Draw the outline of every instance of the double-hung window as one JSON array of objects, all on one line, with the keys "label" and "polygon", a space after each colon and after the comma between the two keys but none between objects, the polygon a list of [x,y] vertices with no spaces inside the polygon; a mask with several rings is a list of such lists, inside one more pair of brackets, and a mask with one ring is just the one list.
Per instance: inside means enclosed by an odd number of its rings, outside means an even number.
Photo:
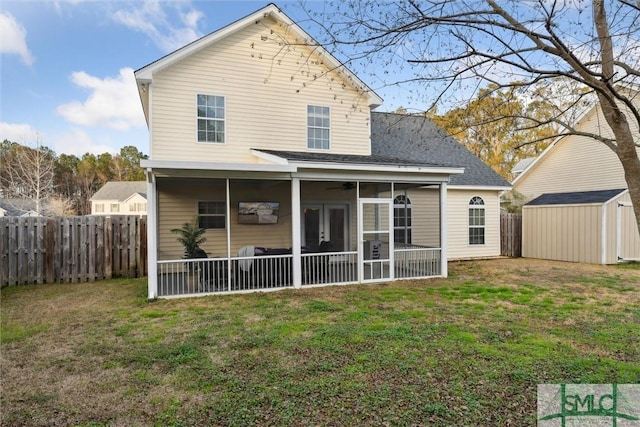
[{"label": "double-hung window", "polygon": [[225,98],[221,96],[197,94],[197,128],[198,142],[217,143],[225,143]]},{"label": "double-hung window", "polygon": [[226,201],[200,201],[198,204],[198,227],[205,229],[224,229],[226,222]]},{"label": "double-hung window", "polygon": [[483,200],[481,197],[475,196],[470,200],[468,208],[469,216],[469,245],[485,245],[485,205]]},{"label": "double-hung window", "polygon": [[321,149],[328,150],[330,147],[330,107],[308,105],[307,110],[308,148],[313,149]]}]

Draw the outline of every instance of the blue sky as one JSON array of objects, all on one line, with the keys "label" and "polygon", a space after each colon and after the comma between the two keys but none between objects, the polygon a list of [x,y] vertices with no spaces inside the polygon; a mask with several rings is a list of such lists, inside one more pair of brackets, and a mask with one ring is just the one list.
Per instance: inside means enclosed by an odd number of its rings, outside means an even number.
[{"label": "blue sky", "polygon": [[[118,152],[122,146],[132,145],[148,155],[148,134],[133,77],[133,71],[201,36],[207,34],[265,6],[267,2],[245,1],[91,1],[87,0],[27,1],[0,0],[0,70],[1,76],[0,109],[0,138],[32,146],[38,141],[58,153],[81,155],[85,153]],[[312,30],[302,21],[306,18],[299,1],[277,1],[284,11],[313,35]],[[323,2],[311,2],[309,7],[321,7]]]}]

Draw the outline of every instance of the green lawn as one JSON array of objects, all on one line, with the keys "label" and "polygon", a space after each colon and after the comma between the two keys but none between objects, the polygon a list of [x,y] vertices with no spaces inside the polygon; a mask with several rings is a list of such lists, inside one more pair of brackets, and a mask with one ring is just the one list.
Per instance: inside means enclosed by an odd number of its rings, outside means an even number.
[{"label": "green lawn", "polygon": [[305,290],[171,300],[146,301],[146,280],[115,280],[84,284],[35,285],[1,290],[1,425],[127,425],[189,426],[202,425],[404,425],[471,426],[536,425],[536,386],[540,383],[640,383],[640,265],[596,266],[519,259],[451,263],[449,279],[406,281],[377,285],[327,287]]}]

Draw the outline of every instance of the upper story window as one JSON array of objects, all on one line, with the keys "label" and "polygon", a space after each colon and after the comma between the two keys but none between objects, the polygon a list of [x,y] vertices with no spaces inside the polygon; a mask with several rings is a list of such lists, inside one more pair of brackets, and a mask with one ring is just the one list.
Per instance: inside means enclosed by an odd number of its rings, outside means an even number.
[{"label": "upper story window", "polygon": [[470,200],[468,208],[469,214],[469,245],[485,245],[485,205],[483,200],[481,197],[475,196]]},{"label": "upper story window", "polygon": [[330,147],[330,108],[328,107],[308,105],[307,109],[308,125],[308,148],[313,149],[323,149],[328,150]]},{"label": "upper story window", "polygon": [[198,201],[198,224],[200,228],[207,229],[224,229],[226,222],[226,201]]},{"label": "upper story window", "polygon": [[110,207],[110,212],[115,212],[115,213],[119,212],[119,204],[115,203],[117,204],[111,204]]},{"label": "upper story window", "polygon": [[95,205],[95,212],[100,212],[100,213],[104,212],[104,204],[100,203],[96,204]]},{"label": "upper story window", "polygon": [[131,203],[129,209],[132,212],[142,212],[146,211],[146,203]]},{"label": "upper story window", "polygon": [[225,143],[225,98],[220,96],[197,94],[197,126],[198,142],[221,143]]},{"label": "upper story window", "polygon": [[412,244],[412,207],[410,199],[404,195],[400,195],[394,198],[394,242],[398,244]]}]

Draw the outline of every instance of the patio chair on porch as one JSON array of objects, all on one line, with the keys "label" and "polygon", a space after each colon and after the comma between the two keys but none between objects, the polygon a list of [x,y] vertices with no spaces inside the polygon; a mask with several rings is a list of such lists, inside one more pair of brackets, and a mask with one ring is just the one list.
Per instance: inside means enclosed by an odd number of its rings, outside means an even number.
[{"label": "patio chair on porch", "polygon": [[217,292],[227,290],[227,261],[218,260],[215,258],[209,258],[208,254],[205,251],[198,247],[194,252],[194,258],[203,259],[210,259],[211,261],[198,262],[196,267],[198,276],[198,290],[201,292]]}]

